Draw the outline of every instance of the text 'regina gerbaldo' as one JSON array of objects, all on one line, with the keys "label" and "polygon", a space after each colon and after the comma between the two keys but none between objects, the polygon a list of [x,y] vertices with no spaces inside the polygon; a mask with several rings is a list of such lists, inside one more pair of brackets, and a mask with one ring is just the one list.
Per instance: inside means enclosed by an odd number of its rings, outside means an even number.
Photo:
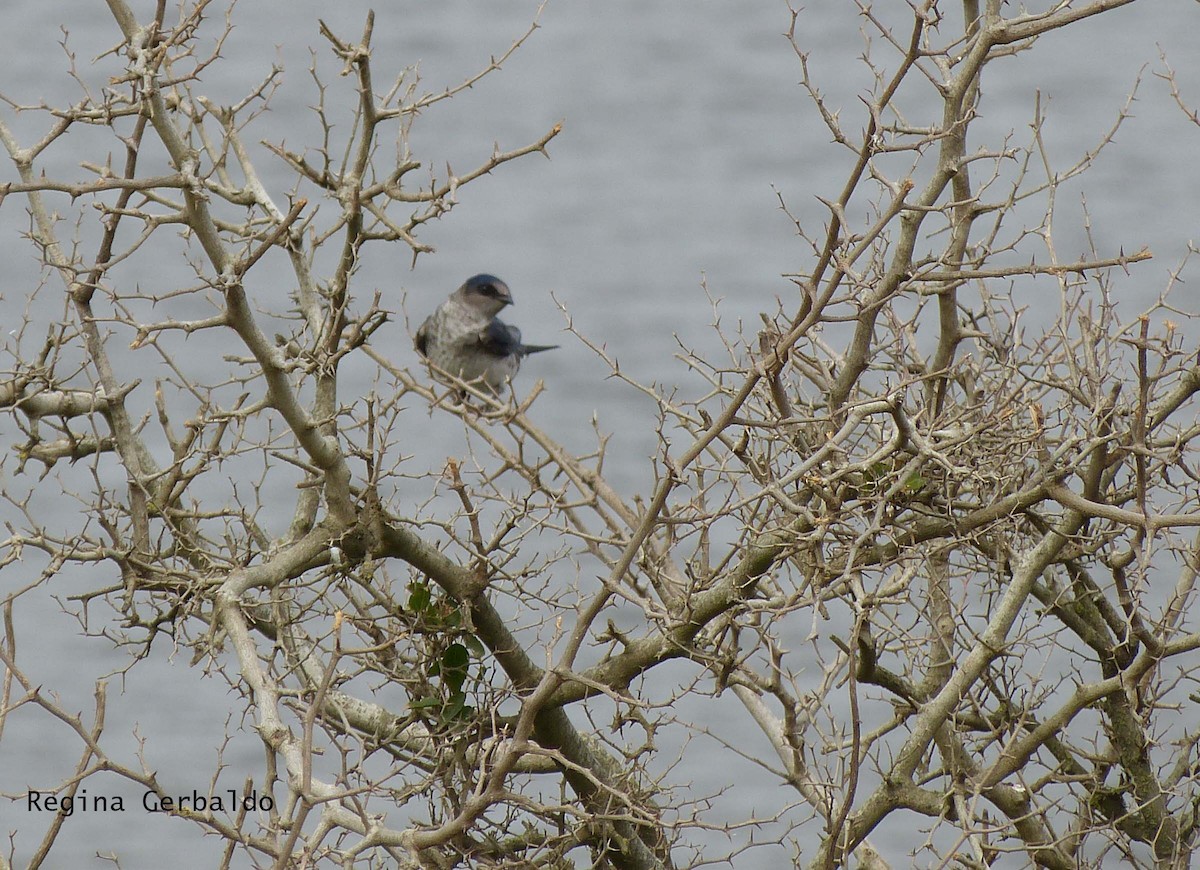
[{"label": "text 'regina gerbaldo'", "polygon": [[[259,795],[256,790],[244,795],[230,789],[210,795],[201,794],[195,790],[189,795],[164,795],[148,790],[142,794],[140,804],[145,811],[168,813],[184,811],[221,813],[228,811],[270,811],[275,807],[271,795]],[[66,818],[77,812],[126,812],[124,795],[90,795],[86,789],[81,789],[76,795],[60,797],[54,794],[31,791],[27,792],[27,811],[57,812]]]}]

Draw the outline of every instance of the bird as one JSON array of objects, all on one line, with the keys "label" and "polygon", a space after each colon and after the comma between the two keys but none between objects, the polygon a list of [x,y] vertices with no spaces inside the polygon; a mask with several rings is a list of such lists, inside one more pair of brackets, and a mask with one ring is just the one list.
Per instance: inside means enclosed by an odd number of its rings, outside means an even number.
[{"label": "bird", "polygon": [[420,326],[415,337],[415,349],[437,369],[469,383],[476,383],[497,396],[516,374],[523,358],[531,354],[557,348],[558,345],[523,345],[520,329],[498,319],[497,314],[514,302],[508,284],[493,275],[484,273],[471,276],[443,302]]}]

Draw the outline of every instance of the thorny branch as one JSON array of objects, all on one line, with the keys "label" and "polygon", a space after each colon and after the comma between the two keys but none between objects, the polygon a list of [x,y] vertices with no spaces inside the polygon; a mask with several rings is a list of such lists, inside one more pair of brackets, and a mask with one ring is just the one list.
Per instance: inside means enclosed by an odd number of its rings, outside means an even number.
[{"label": "thorny branch", "polygon": [[[0,139],[19,178],[0,187],[0,203],[29,209],[29,238],[67,298],[66,313],[46,323],[31,304],[0,375],[0,408],[19,439],[3,494],[12,515],[0,569],[20,578],[3,597],[1,724],[34,708],[66,724],[82,748],[76,772],[55,789],[65,798],[102,770],[162,792],[154,774],[112,758],[104,746],[104,684],[89,726],[23,674],[21,601],[80,564],[109,566],[114,576],[73,598],[83,628],[131,648],[130,672],[167,635],[238,689],[267,757],[254,788],[278,800],[259,817],[186,814],[200,829],[277,866],[683,866],[738,857],[701,854],[699,834],[738,825],[676,791],[659,742],[669,733],[713,740],[793,794],[773,817],[745,820],[765,846],[787,844],[812,867],[889,866],[881,836],[921,815],[931,861],[983,868],[1008,851],[1042,867],[1100,866],[1111,853],[1137,866],[1186,866],[1196,839],[1195,633],[1187,618],[1198,575],[1197,354],[1166,301],[1132,319],[1112,302],[1112,289],[1152,256],[1143,241],[1065,261],[1055,251],[1056,192],[1115,142],[1115,128],[1073,166],[1056,172],[1042,144],[1040,103],[1025,144],[968,142],[990,62],[1051,43],[1055,31],[1124,3],[1055,4],[1034,12],[966,0],[959,33],[935,0],[916,5],[905,28],[892,33],[868,3],[859,4],[876,82],[855,125],[824,101],[794,12],[789,37],[815,110],[854,163],[818,235],[796,226],[812,253],[757,336],[723,335],[732,364],[684,353],[700,399],[643,385],[576,331],[632,392],[654,399],[662,448],[645,499],[623,497],[604,479],[607,439],[598,425],[594,452],[578,457],[532,420],[540,386],[501,400],[465,384],[449,392],[370,343],[392,314],[354,278],[378,241],[430,252],[416,234],[454,208],[465,184],[551,144],[561,124],[466,171],[414,184],[414,169],[441,165],[410,150],[407,132],[419,116],[499,70],[539,24],[462,83],[424,94],[412,69],[381,91],[372,13],[357,40],[318,26],[346,86],[336,97],[313,68],[322,141],[306,150],[268,143],[297,179],[287,196],[267,189],[244,142],[279,81],[275,68],[230,107],[201,95],[199,72],[218,61],[231,21],[200,57],[207,0],[142,23],[124,0],[107,0],[123,39],[102,95],[65,107],[8,106],[46,116],[49,131],[30,148],[0,118]],[[53,179],[40,166],[75,125],[110,130],[125,153],[124,165],[84,164],[94,179]],[[415,469],[403,446],[425,413],[459,420],[464,452],[433,468]],[[734,698],[772,752],[675,709],[676,702]],[[192,264],[196,281],[153,296],[120,280],[123,268],[172,255]],[[100,218],[94,256],[55,211],[87,204]],[[18,485],[32,459],[77,517]],[[342,371],[349,358],[374,369],[377,391],[353,396]],[[198,368],[183,344],[190,335],[235,344]],[[1037,323],[1021,308],[1031,293],[1058,299],[1054,322]],[[64,831],[60,818],[21,851],[45,860]],[[169,156],[169,171],[143,175],[139,158],[152,142]],[[1040,227],[1019,225],[1035,197],[1048,201]],[[284,303],[265,292],[284,269],[293,295]],[[398,137],[394,158],[381,158],[383,135]],[[1167,66],[1171,96],[1193,118]],[[170,373],[150,385],[148,358]]]}]

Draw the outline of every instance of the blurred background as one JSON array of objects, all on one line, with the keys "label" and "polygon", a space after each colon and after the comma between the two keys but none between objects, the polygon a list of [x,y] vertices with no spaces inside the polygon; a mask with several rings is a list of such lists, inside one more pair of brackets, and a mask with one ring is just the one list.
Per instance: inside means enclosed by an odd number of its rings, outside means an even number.
[{"label": "blurred background", "polygon": [[[508,282],[518,303],[504,317],[520,326],[527,342],[563,345],[526,363],[517,389],[546,381],[532,414],[556,439],[581,452],[594,447],[593,417],[613,437],[604,470],[624,495],[648,491],[656,438],[652,403],[612,378],[596,356],[565,330],[566,315],[634,379],[697,398],[707,387],[675,357],[683,346],[711,359],[728,358],[713,320],[730,336],[757,332],[760,312],[794,309],[798,294],[782,273],[807,271],[812,258],[780,200],[810,236],[820,236],[829,212],[817,198],[836,199],[854,156],[832,139],[800,82],[801,64],[786,36],[793,16],[784,2],[715,3],[614,1],[606,4],[551,2],[539,15],[539,28],[496,74],[416,118],[409,141],[421,175],[467,172],[492,154],[532,143],[560,120],[565,126],[544,157],[528,156],[464,187],[450,215],[421,229],[419,239],[437,249],[416,259],[401,245],[369,247],[350,289],[362,301],[378,290],[397,315],[372,341],[401,366],[416,364],[409,333],[449,292],[474,272],[490,271]],[[1185,99],[1200,107],[1195,3],[1167,1],[1132,5],[1043,38],[1031,51],[989,66],[970,147],[996,149],[1027,141],[1039,99],[1046,118],[1042,133],[1055,171],[1066,169],[1099,144],[1124,109],[1131,115],[1091,170],[1059,191],[1054,242],[1063,261],[1086,254],[1089,232],[1102,257],[1150,246],[1156,258],[1115,281],[1121,312],[1130,319],[1166,291],[1198,228],[1200,129],[1176,106],[1164,74],[1169,61]],[[238,102],[278,64],[286,70],[269,109],[246,133],[267,189],[282,203],[294,183],[290,170],[257,142],[267,139],[297,151],[321,141],[311,107],[319,98],[309,67],[317,66],[330,108],[350,99],[352,84],[318,32],[319,17],[347,41],[359,38],[370,3],[242,0],[231,12],[235,27],[198,88],[216,103]],[[132,680],[111,680],[106,741],[114,755],[135,766],[137,752],[179,791],[206,790],[225,728],[233,731],[220,788],[237,788],[261,763],[261,748],[247,723],[225,721],[239,702],[181,651],[160,650]],[[539,14],[535,3],[406,3],[377,4],[373,43],[375,84],[381,92],[407,66],[419,68],[418,93],[454,86],[503,54]],[[91,61],[118,43],[120,34],[103,4],[24,3],[7,10],[0,34],[0,93],[22,105],[78,101],[80,84],[67,73],[72,52],[78,78],[99,91],[114,65],[109,57],[100,73]],[[169,853],[177,870],[215,866],[220,846],[201,839],[187,822],[144,815],[134,792],[112,777],[112,793],[130,794],[124,815],[76,813],[55,850],[53,866],[99,866],[96,855],[119,853],[125,868],[156,866]],[[872,73],[860,60],[869,43],[875,63],[893,68],[896,54],[874,35],[864,36],[854,7],[839,2],[799,12],[794,36],[827,103],[852,135],[862,129]],[[85,639],[47,591],[21,599],[16,609],[21,660],[72,709],[90,711],[94,679],[126,666],[128,657],[101,638]],[[72,769],[81,747],[38,716],[12,716],[0,752],[0,793],[12,796],[57,783]],[[22,200],[11,196],[0,209],[0,322],[9,333],[41,275]],[[56,145],[41,164],[48,174],[82,179],[81,160],[102,161],[82,130]],[[764,775],[762,789],[740,788],[728,818],[774,814],[795,797]],[[0,796],[0,838],[15,829],[25,857],[50,818]],[[686,761],[670,773],[700,796],[718,791],[735,775],[730,768]],[[144,262],[123,275],[153,293],[189,281],[183,264]],[[263,308],[283,309],[292,276],[259,268],[250,291]],[[415,416],[428,424],[403,449],[436,454],[453,420]],[[0,108],[25,146],[47,129],[45,114]],[[902,828],[877,837],[900,867],[922,835]],[[907,39],[910,15],[907,3],[884,0],[877,11]],[[787,866],[790,850],[749,851],[740,867]],[[61,309],[61,290],[54,284],[37,297],[46,321]],[[34,581],[15,565],[0,575],[3,592]],[[1197,296],[1186,284],[1175,291],[1174,304],[1195,312]],[[913,90],[910,121],[938,109]],[[713,837],[722,852],[750,838],[746,832]],[[948,42],[962,23],[947,17],[940,38]],[[1032,226],[1046,208],[1041,199],[1029,205]]]}]

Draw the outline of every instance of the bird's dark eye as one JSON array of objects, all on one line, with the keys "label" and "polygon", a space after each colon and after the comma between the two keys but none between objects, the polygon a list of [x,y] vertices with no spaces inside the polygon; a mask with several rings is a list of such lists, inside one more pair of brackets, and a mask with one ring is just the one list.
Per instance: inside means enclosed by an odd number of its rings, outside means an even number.
[{"label": "bird's dark eye", "polygon": [[504,282],[489,274],[479,274],[468,279],[464,286],[465,292],[482,297],[506,302],[509,298],[507,287]]}]

